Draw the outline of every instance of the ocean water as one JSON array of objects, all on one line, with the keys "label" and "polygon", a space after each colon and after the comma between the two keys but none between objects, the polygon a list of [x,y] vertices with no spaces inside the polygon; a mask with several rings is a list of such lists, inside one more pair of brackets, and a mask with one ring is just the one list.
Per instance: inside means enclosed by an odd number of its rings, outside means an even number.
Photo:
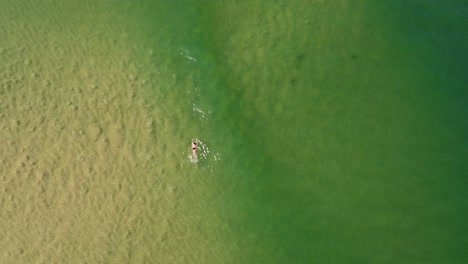
[{"label": "ocean water", "polygon": [[[37,5],[22,1],[1,1],[0,17],[5,37],[0,38],[2,81],[0,103],[2,149],[0,235],[1,263],[461,263],[468,262],[468,225],[466,100],[468,43],[468,4],[464,1],[344,1],[185,1],[49,1]],[[190,163],[191,140],[195,138],[199,141],[198,163]]]}]

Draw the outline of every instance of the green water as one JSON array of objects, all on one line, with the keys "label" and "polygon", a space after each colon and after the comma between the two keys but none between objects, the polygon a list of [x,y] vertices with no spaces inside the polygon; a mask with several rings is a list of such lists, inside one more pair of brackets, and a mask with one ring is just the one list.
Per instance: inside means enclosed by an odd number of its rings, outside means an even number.
[{"label": "green water", "polygon": [[[163,147],[168,154],[160,159],[164,163],[162,173],[178,193],[177,205],[168,209],[172,210],[167,243],[158,239],[157,228],[145,227],[145,241],[159,241],[152,243],[139,243],[140,251],[149,252],[146,263],[467,263],[468,238],[467,151],[466,98],[468,45],[468,4],[464,1],[344,1],[232,1],[144,0],[138,1],[103,1],[101,10],[113,5],[115,14],[125,14],[124,19],[109,20],[116,28],[121,23],[132,46],[137,70],[154,73],[145,87],[151,96],[146,99],[160,109],[168,121],[163,125],[174,128],[159,134],[156,147]],[[192,137],[201,140],[200,161],[195,165],[186,161]],[[133,193],[142,197],[153,195],[151,191]],[[171,239],[180,236],[189,240]]]},{"label": "green water", "polygon": [[188,102],[179,105],[189,111],[193,104],[211,114],[204,117],[193,111],[194,120],[188,122],[197,136],[209,143],[213,150],[220,153],[221,162],[207,161],[199,165],[204,177],[214,178],[214,187],[219,194],[216,207],[230,231],[228,249],[240,263],[464,263],[467,258],[467,218],[466,171],[466,98],[467,36],[464,29],[467,25],[467,5],[461,1],[446,3],[434,1],[391,1],[375,3],[371,1],[350,2],[346,1],[324,2],[284,1],[239,3],[232,1],[207,2],[197,5],[184,1],[177,2],[168,11],[168,35],[180,47],[186,48],[197,62],[175,56],[173,69],[191,82],[175,87],[179,96]]}]

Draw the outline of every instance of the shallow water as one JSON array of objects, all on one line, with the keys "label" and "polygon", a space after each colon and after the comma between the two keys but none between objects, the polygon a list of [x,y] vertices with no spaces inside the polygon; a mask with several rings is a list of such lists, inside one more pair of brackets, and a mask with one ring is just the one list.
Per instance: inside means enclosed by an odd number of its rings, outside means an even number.
[{"label": "shallow water", "polygon": [[[6,30],[0,44],[2,81],[1,92],[1,182],[0,247],[6,249],[0,260],[6,263],[135,263],[466,263],[467,232],[466,155],[466,74],[468,5],[462,1],[347,1],[280,1],[239,3],[235,1],[108,1],[97,3],[87,1],[48,2],[35,5],[19,1],[5,1],[0,4],[0,21]],[[191,138],[199,138],[198,163],[189,161]]]}]

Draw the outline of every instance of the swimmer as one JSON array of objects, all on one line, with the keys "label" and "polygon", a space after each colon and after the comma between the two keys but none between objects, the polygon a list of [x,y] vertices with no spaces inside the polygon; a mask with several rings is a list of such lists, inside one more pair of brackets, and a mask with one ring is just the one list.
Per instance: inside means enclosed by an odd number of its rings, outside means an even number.
[{"label": "swimmer", "polygon": [[192,142],[192,154],[193,158],[195,158],[196,160],[197,156],[196,152],[197,146],[197,144],[196,139],[193,139]]}]

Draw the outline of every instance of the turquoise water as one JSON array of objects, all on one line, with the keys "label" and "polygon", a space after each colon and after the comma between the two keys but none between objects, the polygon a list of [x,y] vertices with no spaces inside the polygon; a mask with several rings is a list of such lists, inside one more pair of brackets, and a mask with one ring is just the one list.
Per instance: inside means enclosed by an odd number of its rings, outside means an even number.
[{"label": "turquoise water", "polygon": [[237,3],[233,1],[204,2],[200,5],[177,0],[163,15],[174,54],[172,69],[185,82],[172,88],[181,100],[179,106],[189,112],[194,106],[205,114],[192,110],[193,117],[188,123],[195,136],[206,141],[221,158],[220,163],[210,156],[198,166],[202,172],[195,177],[210,177],[218,195],[216,205],[230,236],[226,246],[241,263],[464,263],[467,258],[467,227],[466,163],[466,78],[467,38],[466,31],[468,6],[462,1],[446,3],[435,1],[391,1],[375,3],[371,1],[329,3],[296,1],[286,1]]},{"label": "turquoise water", "polygon": [[[5,192],[32,193],[29,200],[1,198],[10,215],[2,215],[0,246],[9,248],[3,257],[8,262],[38,262],[143,263],[466,263],[468,259],[468,207],[466,98],[468,58],[468,4],[464,1],[396,1],[286,1],[184,0],[75,2],[57,3],[52,0],[38,7],[13,2],[0,5],[10,41],[0,41],[5,81],[0,94],[7,107],[0,109],[1,116],[14,119],[0,128],[8,133],[11,150],[37,132],[44,143],[27,155],[20,151],[16,162],[2,161],[5,166],[18,163],[19,169],[0,170]],[[45,171],[39,178],[46,196],[44,200],[34,184],[14,184],[26,169],[39,170],[36,163]],[[189,163],[191,138],[199,138],[199,163]],[[38,123],[30,132],[11,136],[10,123],[21,132],[21,124]],[[31,102],[35,103],[29,122],[25,111],[18,108]],[[29,240],[32,232],[45,239]],[[31,226],[29,218],[44,219]],[[51,201],[52,206],[42,206],[42,200]]]}]

